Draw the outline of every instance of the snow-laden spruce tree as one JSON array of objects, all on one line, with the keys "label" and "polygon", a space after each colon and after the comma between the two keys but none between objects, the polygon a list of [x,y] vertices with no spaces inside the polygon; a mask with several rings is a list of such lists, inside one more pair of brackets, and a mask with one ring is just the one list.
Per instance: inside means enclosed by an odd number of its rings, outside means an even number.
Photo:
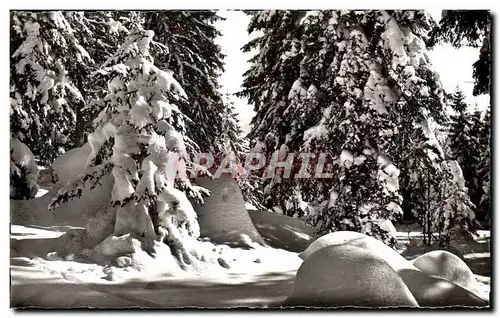
[{"label": "snow-laden spruce tree", "polygon": [[481,185],[483,192],[483,194],[479,203],[477,206],[478,208],[478,214],[482,215],[483,221],[491,222],[492,203],[491,200],[491,152],[490,143],[488,143],[488,147],[485,149],[481,155],[481,159],[482,157],[480,168],[478,172],[480,177]]},{"label": "snow-laden spruce tree", "polygon": [[[78,179],[62,188],[49,206],[54,209],[61,203],[79,197],[86,186],[94,187],[104,177],[111,174],[113,181],[111,200],[107,208],[115,210],[111,221],[114,225],[107,238],[95,246],[80,251],[81,255],[95,260],[104,255],[111,258],[136,251],[136,243],[144,249],[148,246],[153,249],[166,243],[182,268],[194,263],[197,255],[196,250],[199,227],[196,214],[189,200],[198,201],[202,200],[203,189],[191,184],[187,175],[197,168],[193,162],[195,144],[187,137],[184,123],[188,120],[176,105],[187,97],[185,92],[169,71],[164,71],[156,67],[149,51],[154,32],[139,29],[131,32],[113,57],[105,63],[98,73],[108,79],[108,94],[91,105],[100,109],[99,116],[94,120],[95,130],[88,138],[92,151],[87,160],[87,167]],[[106,207],[96,213],[106,214]]]},{"label": "snow-laden spruce tree", "polygon": [[108,58],[114,54],[127,32],[127,27],[135,23],[137,14],[133,12],[117,11],[112,12],[102,11],[89,12],[79,11],[23,12],[13,11],[11,15],[11,113],[12,133],[23,139],[44,164],[51,162],[60,155],[61,151],[82,146],[92,127],[92,119],[97,115],[90,111],[84,112],[83,107],[93,99],[99,98],[106,86],[105,82],[97,80],[90,75]]},{"label": "snow-laden spruce tree", "polygon": [[[221,152],[221,155],[232,154],[240,165],[244,165],[247,153],[247,144],[246,140],[243,136],[243,132],[241,128],[239,119],[237,118],[237,114],[234,106],[234,102],[229,93],[226,93],[223,98],[224,109],[219,115],[219,119],[222,130],[220,134],[215,136],[215,140]],[[221,156],[220,160],[224,159]]]},{"label": "snow-laden spruce tree", "polygon": [[[435,25],[429,15],[423,11],[342,11],[307,12],[304,18],[299,20],[300,27],[297,37],[303,40],[295,51],[301,53],[300,68],[282,108],[291,116],[273,116],[273,127],[287,127],[273,139],[277,141],[273,149],[282,149],[286,152],[301,152],[324,153],[331,158],[331,183],[318,182],[304,183],[294,189],[303,206],[309,209],[309,220],[319,225],[320,233],[338,230],[356,230],[378,237],[391,245],[394,240],[383,225],[385,220],[395,220],[401,215],[402,192],[410,193],[414,182],[409,178],[415,167],[431,167],[435,178],[445,157],[434,132],[434,126],[446,124],[444,92],[427,56],[424,40]],[[297,117],[292,114],[310,113],[320,114],[318,120],[306,129],[300,126],[307,116]],[[262,118],[269,109],[263,107],[254,118]],[[302,130],[302,142],[290,137]],[[285,190],[277,187],[279,192],[271,192],[271,197],[279,197]],[[263,97],[261,92],[256,91],[253,103]],[[267,75],[271,72],[268,67],[260,71]],[[402,173],[404,182],[401,189],[399,180]],[[407,195],[406,200],[411,204],[411,197]],[[420,165],[411,161],[422,160]],[[421,174],[428,171],[415,170]]]},{"label": "snow-laden spruce tree", "polygon": [[469,106],[465,101],[465,95],[458,87],[451,97],[451,106],[457,114],[451,115],[451,122],[449,128],[449,136],[450,158],[457,160],[461,167],[465,168],[463,172],[466,186],[468,190],[469,197],[476,207],[478,207],[483,193],[479,172],[482,161],[481,157],[483,153],[488,146],[488,139],[483,137],[483,128],[485,124],[481,117],[481,112],[472,112]]},{"label": "snow-laden spruce tree", "polygon": [[[244,75],[243,90],[238,95],[246,97],[253,106],[256,114],[252,120],[252,129],[248,136],[250,144],[250,152],[263,154],[267,162],[271,161],[275,152],[280,151],[286,159],[286,146],[281,149],[281,145],[285,143],[295,143],[298,138],[300,143],[303,130],[316,121],[321,113],[303,106],[301,110],[289,106],[291,100],[300,99],[302,95],[298,92],[309,87],[310,82],[305,73],[301,75],[301,65],[305,63],[312,64],[306,58],[303,44],[301,20],[305,15],[304,11],[271,11],[248,12],[252,16],[248,29],[249,33],[255,32],[259,35],[243,47],[244,52],[249,52],[257,48],[257,53],[250,61],[251,67]],[[253,188],[261,194],[263,206],[292,215],[292,207],[288,204],[289,198],[294,197],[294,202],[300,204],[301,200],[291,188],[298,185],[292,180],[284,180],[279,177],[280,172],[275,173],[279,179],[267,178],[258,178],[264,174],[265,169],[253,172],[250,177],[255,179]],[[315,88],[312,84],[310,90],[314,93]]]},{"label": "snow-laden spruce tree", "polygon": [[42,164],[49,163],[63,151],[65,147],[71,145],[76,119],[75,109],[83,106],[84,100],[81,92],[71,77],[83,65],[91,63],[91,59],[88,53],[75,36],[75,32],[62,12],[58,11],[48,12],[38,12],[12,11],[11,16],[11,35],[10,110],[11,133],[22,141],[32,150],[34,154],[39,155]]},{"label": "snow-laden spruce tree", "polygon": [[[479,139],[481,146],[481,152],[479,155],[479,163],[477,169],[475,181],[476,182],[475,186],[480,188],[481,197],[477,203],[475,203],[477,208],[476,211],[479,220],[487,222],[491,222],[491,211],[492,207],[491,198],[491,127],[491,118],[490,107],[488,107],[482,117],[480,122],[481,124],[479,130]],[[480,117],[477,111],[475,118]]]},{"label": "snow-laden spruce tree", "polygon": [[[398,113],[397,106],[402,96],[398,94],[395,83],[391,83],[386,72],[396,64],[390,59],[385,60],[386,56],[376,56],[386,52],[392,55],[394,51],[403,49],[402,37],[397,43],[391,42],[394,31],[389,23],[393,19],[389,13],[377,11],[333,11],[322,36],[331,38],[335,44],[333,52],[333,61],[327,71],[329,79],[320,88],[326,92],[328,101],[321,119],[304,133],[304,145],[306,149],[329,149],[334,157],[333,167],[336,183],[330,189],[330,197],[327,204],[309,218],[318,225],[321,233],[339,230],[353,230],[372,235],[391,245],[395,244],[395,238],[381,226],[384,220],[393,220],[401,214],[398,178],[399,172],[392,159],[392,151],[395,146],[394,136],[398,133],[397,121]],[[409,64],[409,59],[401,64]]]},{"label": "snow-laden spruce tree", "polygon": [[191,119],[186,124],[187,132],[198,145],[203,152],[221,152],[223,147],[215,138],[225,132],[219,117],[224,110],[222,95],[219,91],[218,77],[223,70],[223,56],[221,48],[214,40],[220,35],[220,31],[215,28],[214,23],[222,18],[214,11],[190,11],[162,10],[143,12],[144,18],[144,27],[155,32],[155,41],[166,46],[169,54],[164,54],[158,50],[151,52],[159,68],[172,70],[175,78],[185,90],[190,104],[179,103],[179,109]]},{"label": "snow-laden spruce tree", "polygon": [[256,112],[256,116],[252,119],[253,128],[249,135],[252,145],[257,141],[266,141],[266,147],[270,153],[275,150],[280,141],[274,138],[284,138],[286,127],[282,127],[280,119],[287,105],[286,100],[294,81],[298,78],[300,70],[299,65],[301,60],[299,22],[303,12],[299,11],[279,11],[263,11],[249,12],[251,18],[248,28],[250,34],[254,32],[261,33],[242,48],[245,53],[258,48],[258,53],[250,59],[251,67],[244,73],[243,90],[238,95],[247,97]]},{"label": "snow-laden spruce tree", "polygon": [[249,155],[249,144],[248,139],[243,136],[243,132],[241,128],[240,123],[235,110],[234,101],[228,92],[223,96],[224,110],[220,115],[220,119],[222,126],[222,133],[215,138],[221,152],[217,156],[216,160],[219,166],[226,156],[231,156],[234,160],[237,167],[237,173],[235,176],[237,182],[242,191],[242,194],[245,201],[260,209],[264,208],[261,204],[262,198],[260,194],[260,188],[261,180],[258,175],[250,171],[245,170],[246,161]]},{"label": "snow-laden spruce tree", "polygon": [[407,198],[409,207],[414,218],[419,222],[423,236],[423,243],[430,245],[436,243],[443,247],[450,244],[451,240],[470,233],[474,233],[477,228],[475,221],[475,206],[469,199],[468,192],[460,165],[456,160],[446,160],[432,161],[422,150],[417,148],[413,153],[406,167],[410,172],[409,178],[409,186],[413,189]]},{"label": "snow-laden spruce tree", "polygon": [[476,217],[474,211],[477,208],[469,198],[468,191],[461,167],[456,160],[443,161],[442,168],[446,176],[442,181],[440,186],[437,190],[440,195],[439,200],[438,208],[434,210],[433,217],[436,221],[432,230],[438,234],[437,242],[442,246],[448,246],[453,239],[467,237],[472,233],[476,233],[477,228]]},{"label": "snow-laden spruce tree", "polygon": [[91,59],[85,63],[77,63],[74,68],[68,71],[68,75],[77,88],[81,91],[85,102],[73,106],[76,116],[76,125],[72,134],[73,147],[81,147],[85,143],[88,133],[92,132],[92,120],[96,115],[89,109],[83,112],[83,107],[93,100],[103,97],[107,86],[106,82],[90,75],[109,58],[114,54],[124,39],[128,32],[125,20],[130,20],[131,13],[123,11],[110,12],[108,11],[65,11],[63,14],[73,31],[74,36],[80,44],[88,53]]},{"label": "snow-laden spruce tree", "polygon": [[[463,174],[457,163],[446,159],[442,148],[436,136],[436,128],[448,125],[448,119],[445,113],[446,96],[439,80],[439,76],[434,71],[426,53],[425,41],[429,39],[429,32],[436,26],[426,11],[395,11],[393,12],[382,12],[382,16],[386,17],[386,28],[382,36],[389,49],[379,51],[387,62],[393,62],[386,67],[388,77],[387,81],[392,84],[399,99],[397,104],[399,129],[395,147],[392,152],[395,163],[406,177],[405,182],[401,184],[402,192],[411,195],[402,197],[414,215],[420,214],[414,205],[425,206],[426,213],[437,213],[429,207],[437,205],[442,216],[442,234],[465,230],[467,232],[474,231],[472,205],[467,194],[467,190],[458,180],[463,180]],[[443,198],[453,198],[454,206],[443,204]],[[432,229],[435,225],[434,220],[421,225]],[[426,199],[422,201],[415,201],[411,198],[420,194]]]}]

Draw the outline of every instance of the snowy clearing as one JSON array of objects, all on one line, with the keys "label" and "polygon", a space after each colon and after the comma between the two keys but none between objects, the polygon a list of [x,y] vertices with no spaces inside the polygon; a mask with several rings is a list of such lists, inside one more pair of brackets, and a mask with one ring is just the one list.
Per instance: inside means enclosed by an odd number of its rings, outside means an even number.
[{"label": "snowy clearing", "polygon": [[[178,307],[272,307],[277,306],[288,297],[292,289],[296,271],[302,262],[297,253],[270,247],[258,247],[254,249],[231,248],[227,246],[218,246],[222,256],[229,261],[230,268],[214,267],[211,271],[196,273],[161,274],[161,268],[154,275],[150,272],[123,271],[110,282],[106,277],[106,269],[100,265],[22,256],[11,257],[12,305],[46,307],[76,307],[127,308],[135,306],[153,308]],[[298,248],[310,237],[307,226],[303,225],[301,230],[297,219],[290,218],[271,212],[253,210],[249,214],[268,243],[273,243],[272,237],[291,240],[287,245]],[[11,225],[11,240],[40,240],[58,237],[64,233],[65,228],[61,227],[57,230],[45,229],[27,226]],[[490,278],[485,275],[476,275],[481,296],[487,298],[490,290]],[[489,261],[489,252],[465,253],[466,261],[487,257]],[[480,237],[489,237],[488,231],[482,231]],[[398,237],[405,238],[407,233],[397,232]],[[284,230],[286,226],[294,232]],[[277,227],[278,221],[283,227]]]}]

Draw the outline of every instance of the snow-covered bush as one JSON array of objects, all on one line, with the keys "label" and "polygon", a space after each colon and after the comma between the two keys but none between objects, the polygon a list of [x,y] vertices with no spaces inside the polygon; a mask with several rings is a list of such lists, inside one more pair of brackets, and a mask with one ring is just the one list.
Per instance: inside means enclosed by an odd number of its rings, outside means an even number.
[{"label": "snow-covered bush", "polygon": [[16,138],[11,137],[10,142],[10,199],[33,199],[37,193],[39,188],[37,184],[39,169],[32,153],[27,146]]}]

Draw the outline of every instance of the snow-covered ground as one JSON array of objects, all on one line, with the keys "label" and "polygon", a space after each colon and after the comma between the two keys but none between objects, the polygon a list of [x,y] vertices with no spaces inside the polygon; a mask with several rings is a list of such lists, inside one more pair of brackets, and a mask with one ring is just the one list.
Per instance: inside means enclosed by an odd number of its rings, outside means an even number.
[{"label": "snow-covered ground", "polygon": [[[291,292],[295,275],[302,262],[297,253],[278,248],[257,246],[253,249],[231,248],[224,245],[215,246],[209,242],[203,242],[209,250],[215,248],[216,253],[228,263],[230,268],[226,269],[216,264],[211,264],[202,272],[175,272],[170,268],[155,267],[139,272],[132,269],[111,268],[116,273],[110,281],[110,268],[98,265],[54,258],[26,257],[26,249],[40,249],[40,242],[60,237],[67,227],[44,228],[32,226],[11,225],[11,244],[23,242],[23,251],[11,256],[11,306],[62,307],[127,307],[136,306],[152,308],[166,307],[271,307],[279,305]],[[268,212],[250,210],[250,215],[256,226],[270,245],[282,244],[283,248],[299,250],[311,240],[311,230],[294,219]],[[488,248],[484,248],[485,244],[478,243],[479,248],[463,254],[467,262],[488,262],[490,257]],[[487,298],[490,290],[490,277],[485,275],[476,275],[481,296]],[[489,231],[480,231],[478,241],[489,240]],[[398,238],[403,239],[408,237],[408,232],[398,231]],[[416,231],[413,236],[420,235]]]},{"label": "snow-covered ground", "polygon": [[[50,260],[39,258],[11,257],[12,305],[56,306],[57,302],[55,295],[59,295],[63,306],[67,288],[78,288],[72,284],[83,284],[85,288],[133,302],[137,305],[151,307],[208,306],[266,306],[283,301],[291,290],[295,273],[302,261],[295,253],[268,247],[258,247],[251,249],[231,248],[227,246],[217,246],[219,254],[229,262],[230,268],[226,269],[217,265],[206,271],[199,273],[169,273],[168,269],[155,271],[142,272],[130,271],[129,275],[118,275],[113,281],[109,281],[106,274],[107,268],[97,265],[65,260]],[[12,239],[34,239],[53,238],[63,234],[55,231],[12,225]],[[34,297],[31,290],[36,289],[39,283],[44,288]],[[80,302],[85,300],[89,292],[79,292]],[[46,298],[48,293],[52,294],[50,302]],[[24,299],[26,295],[32,295],[29,299]],[[131,306],[126,301],[124,306]]]}]

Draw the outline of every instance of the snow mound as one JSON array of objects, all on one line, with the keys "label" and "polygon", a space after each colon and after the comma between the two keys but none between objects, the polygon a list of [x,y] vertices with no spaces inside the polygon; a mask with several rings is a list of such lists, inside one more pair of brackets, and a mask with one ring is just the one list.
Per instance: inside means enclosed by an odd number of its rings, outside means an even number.
[{"label": "snow mound", "polygon": [[34,158],[33,154],[26,145],[16,138],[10,138],[10,167],[11,189],[11,198],[19,199],[26,198],[34,198],[38,191],[38,187],[37,182],[39,173],[39,169]]},{"label": "snow mound", "polygon": [[426,253],[416,258],[413,262],[415,267],[428,274],[440,277],[452,282],[478,295],[479,286],[475,277],[471,270],[464,261],[454,254],[443,250],[434,250]]},{"label": "snow mound", "polygon": [[54,160],[51,166],[54,172],[57,176],[58,180],[60,184],[66,184],[67,182],[75,180],[78,176],[81,173],[85,170],[86,162],[92,150],[92,149],[89,143],[87,143],[83,146],[78,148],[72,149],[66,152],[61,156]]},{"label": "snow mound", "polygon": [[264,240],[256,229],[249,216],[241,190],[237,183],[228,175],[224,174],[217,178],[213,179],[206,177],[201,177],[196,179],[196,184],[210,191],[210,196],[204,197],[204,204],[195,204],[194,208],[197,214],[201,236],[208,237],[214,242],[220,244],[226,244],[237,247],[249,247],[255,245],[252,243],[265,244]]},{"label": "snow mound", "polygon": [[299,254],[299,257],[304,260],[308,259],[312,254],[326,246],[345,244],[364,248],[368,249],[382,257],[392,268],[397,271],[401,269],[417,269],[397,252],[382,242],[373,237],[361,233],[350,231],[338,231],[323,236],[314,241],[306,250]]},{"label": "snow mound", "polygon": [[419,307],[417,302],[403,280],[398,274],[379,254],[364,248],[343,244],[327,246],[316,251],[302,264],[297,273],[292,294],[284,303],[288,306],[311,306],[334,307],[350,306],[373,307]]}]

